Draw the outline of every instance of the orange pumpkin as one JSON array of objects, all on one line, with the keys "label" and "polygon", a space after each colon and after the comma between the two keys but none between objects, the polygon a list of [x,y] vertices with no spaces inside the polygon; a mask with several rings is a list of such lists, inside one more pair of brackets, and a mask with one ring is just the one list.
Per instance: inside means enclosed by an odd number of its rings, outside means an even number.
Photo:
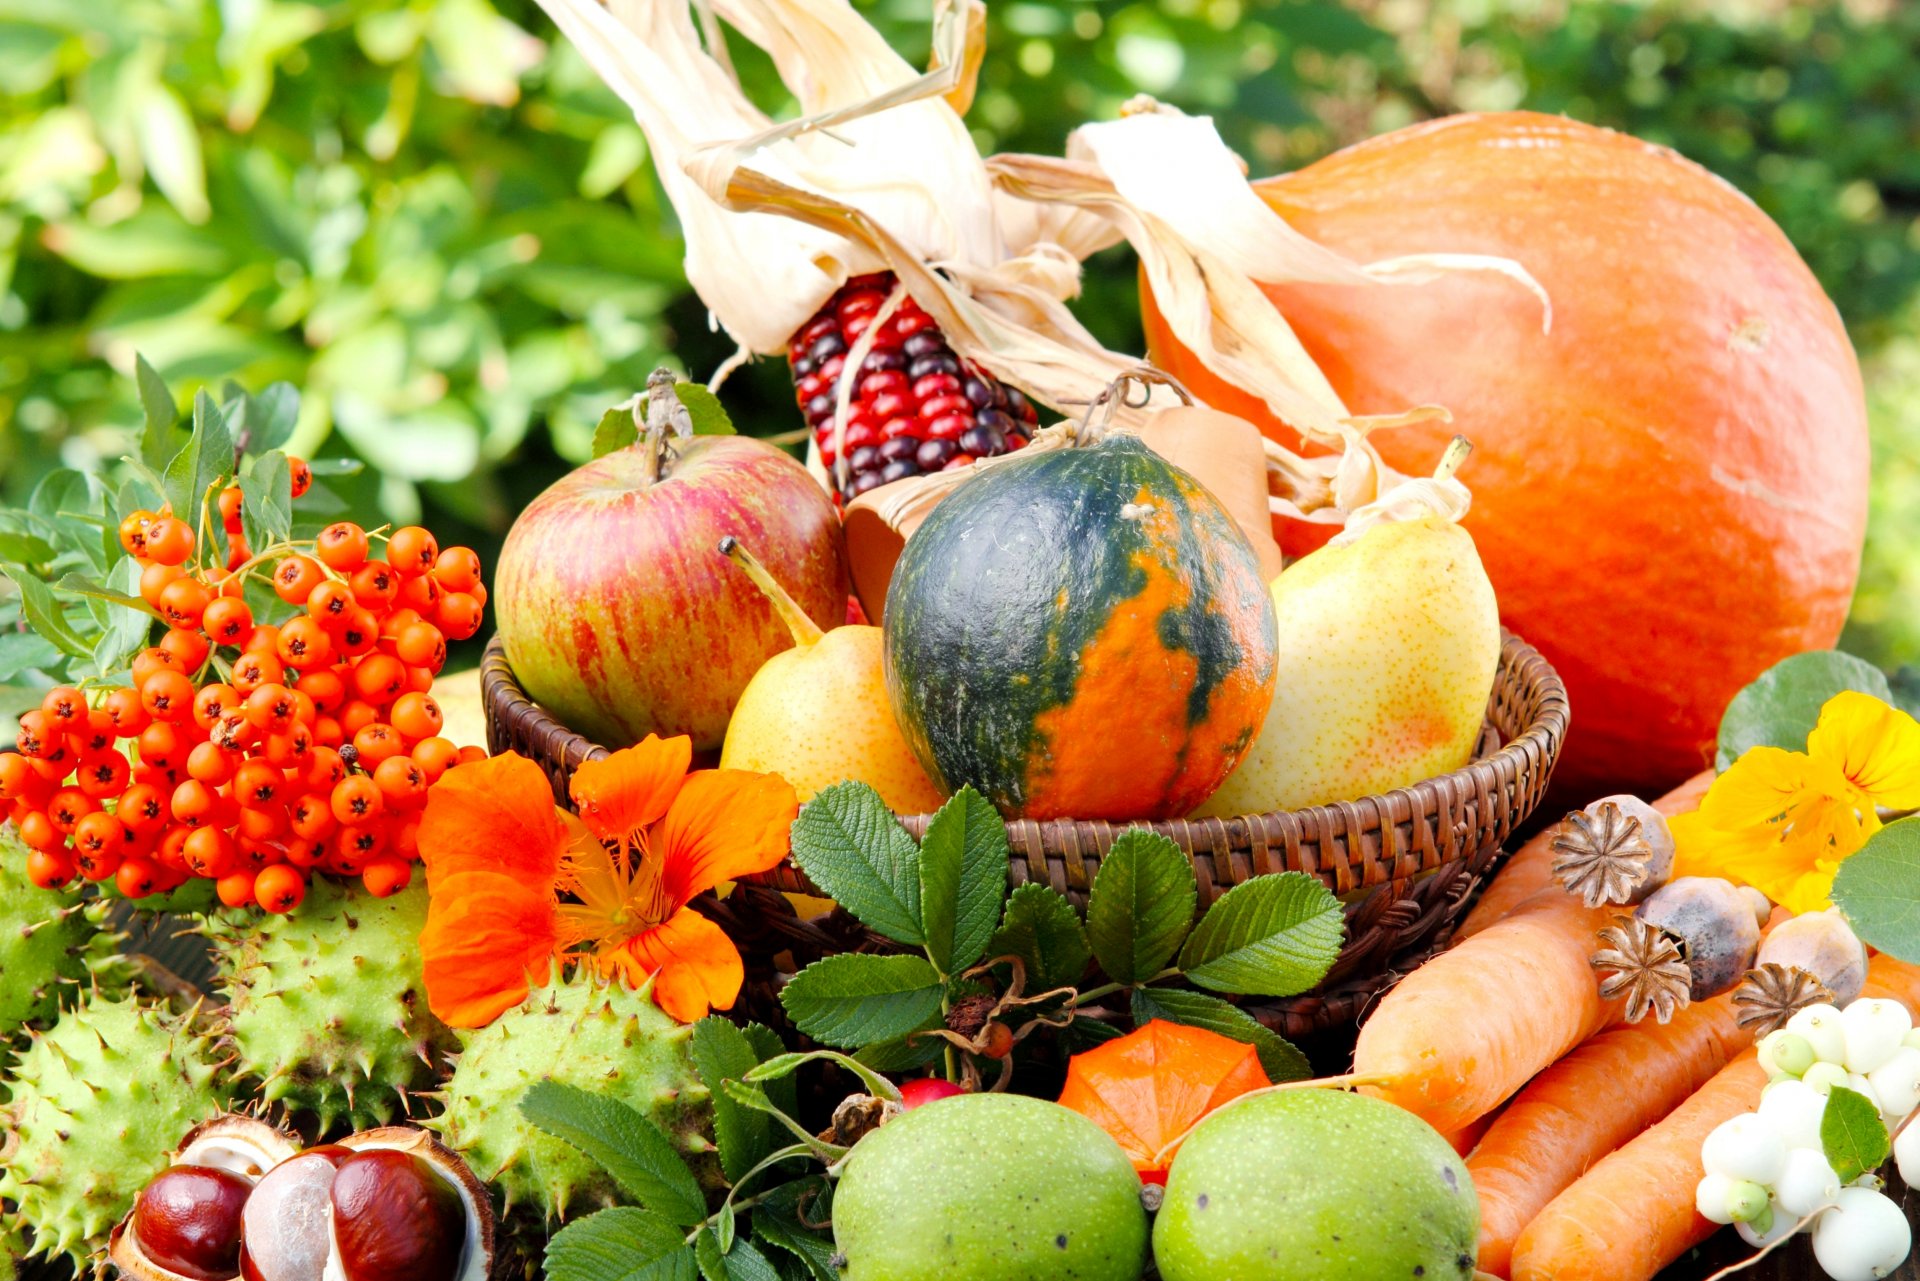
[{"label": "orange pumpkin", "polygon": [[[1471,272],[1420,285],[1361,287],[1295,284],[1267,289],[1353,413],[1386,413],[1429,402],[1449,406],[1455,420],[1381,431],[1373,438],[1390,465],[1418,475],[1456,431],[1474,440],[1473,508],[1466,522],[1498,592],[1504,621],[1549,656],[1571,688],[1575,721],[1555,781],[1582,800],[1612,789],[1654,795],[1703,768],[1721,713],[1736,691],[1782,657],[1836,641],[1855,585],[1867,514],[1868,439],[1860,372],[1841,319],[1785,236],[1760,210],[1726,183],[1665,148],[1560,118],[1514,113],[1454,117],[1388,134],[1254,187],[1295,229],[1359,262],[1430,251],[1502,255],[1522,263],[1552,296],[1552,332],[1542,335],[1538,301],[1506,280]],[[1224,384],[1177,343],[1147,297],[1147,328],[1154,359],[1215,407],[1252,419],[1280,443],[1300,449],[1300,438],[1248,395]],[[1291,523],[1275,532],[1293,555],[1325,541],[1328,529]]]}]

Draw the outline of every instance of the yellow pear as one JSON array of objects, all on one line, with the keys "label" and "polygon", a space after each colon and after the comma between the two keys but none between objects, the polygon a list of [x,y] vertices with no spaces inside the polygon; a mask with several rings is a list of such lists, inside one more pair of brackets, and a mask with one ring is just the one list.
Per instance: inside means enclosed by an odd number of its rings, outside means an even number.
[{"label": "yellow pear", "polygon": [[1226,816],[1292,809],[1373,795],[1462,767],[1470,760],[1487,711],[1501,647],[1496,597],[1470,535],[1454,522],[1465,510],[1465,492],[1450,476],[1465,450],[1456,446],[1432,480],[1418,480],[1356,513],[1341,537],[1289,566],[1271,584],[1279,634],[1274,700],[1260,735],[1240,764],[1198,814]]},{"label": "yellow pear", "polygon": [[849,624],[822,631],[752,555],[730,537],[722,540],[721,551],[737,563],[767,596],[793,634],[795,646],[771,657],[755,672],[734,708],[722,749],[720,768],[776,773],[792,784],[803,803],[828,785],[851,779],[872,785],[896,813],[926,813],[938,808],[944,798],[927,776],[901,734],[885,689],[881,628]]}]

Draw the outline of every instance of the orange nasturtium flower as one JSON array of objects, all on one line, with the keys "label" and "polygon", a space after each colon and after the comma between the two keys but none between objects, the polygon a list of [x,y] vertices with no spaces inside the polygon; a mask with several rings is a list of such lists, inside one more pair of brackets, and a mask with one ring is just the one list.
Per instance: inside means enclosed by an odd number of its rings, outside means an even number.
[{"label": "orange nasturtium flower", "polygon": [[548,781],[538,764],[512,753],[453,768],[433,787],[418,836],[429,888],[429,913],[420,943],[429,1007],[452,1027],[482,1027],[549,979],[554,963],[578,957],[637,987],[649,982],[659,1007],[685,1023],[733,1005],[744,978],[742,959],[726,934],[687,903],[719,883],[772,868],[786,855],[797,802],[793,787],[776,775],[730,770],[689,771],[690,739],[648,737],[643,743],[578,767],[570,786],[579,819],[556,808]]},{"label": "orange nasturtium flower", "polygon": [[1144,1182],[1164,1184],[1172,1155],[1162,1151],[1210,1112],[1240,1095],[1270,1085],[1253,1046],[1213,1032],[1155,1019],[1127,1035],[1072,1057],[1059,1103],[1088,1117],[1106,1131],[1129,1157]]},{"label": "orange nasturtium flower", "polygon": [[1832,882],[1841,862],[1856,851],[1882,826],[1878,808],[1896,811],[1920,808],[1920,725],[1908,714],[1866,693],[1842,692],[1824,705],[1804,753],[1771,747],[1752,747],[1715,780],[1696,812],[1669,820],[1677,848],[1674,876],[1716,876],[1753,886],[1796,914],[1830,907]]}]

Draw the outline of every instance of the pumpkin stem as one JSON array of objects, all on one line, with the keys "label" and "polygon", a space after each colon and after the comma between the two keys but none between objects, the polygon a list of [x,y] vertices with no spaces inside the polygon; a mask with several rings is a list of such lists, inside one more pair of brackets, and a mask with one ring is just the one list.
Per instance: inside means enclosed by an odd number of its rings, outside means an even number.
[{"label": "pumpkin stem", "polygon": [[735,537],[728,535],[719,540],[718,550],[744,570],[755,585],[767,598],[790,631],[797,646],[806,647],[816,644],[823,638],[824,633],[754,555],[741,545]]},{"label": "pumpkin stem", "polygon": [[[1086,404],[1076,435],[1076,444],[1096,444],[1108,431],[1119,408],[1144,409],[1151,403],[1155,386],[1164,386],[1172,390],[1183,406],[1195,405],[1194,396],[1175,378],[1149,364],[1142,363],[1121,373]],[[1098,424],[1094,420],[1097,412],[1099,416]]]}]

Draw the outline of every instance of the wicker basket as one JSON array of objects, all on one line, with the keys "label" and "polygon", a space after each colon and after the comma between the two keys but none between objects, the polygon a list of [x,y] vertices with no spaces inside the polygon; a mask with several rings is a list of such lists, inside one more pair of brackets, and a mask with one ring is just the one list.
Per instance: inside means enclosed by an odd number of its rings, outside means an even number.
[{"label": "wicker basket", "polygon": [[[1315,993],[1280,1001],[1247,1002],[1246,1010],[1283,1034],[1296,1035],[1355,1020],[1378,992],[1445,942],[1472,891],[1501,857],[1501,844],[1541,801],[1566,732],[1569,708],[1564,686],[1549,663],[1524,641],[1507,633],[1476,759],[1462,769],[1378,796],[1298,811],[1149,823],[1190,853],[1203,909],[1228,889],[1258,875],[1293,870],[1315,875],[1346,904],[1347,942],[1326,981]],[[734,937],[748,963],[749,985],[772,993],[778,969],[839,951],[892,948],[839,911],[818,921],[801,921],[781,892],[818,893],[792,865],[784,865],[727,898],[698,904]],[[543,712],[518,686],[496,638],[483,658],[482,687],[491,751],[516,751],[542,764],[564,805],[573,768],[608,752]],[[1082,907],[1102,855],[1127,824],[1098,821],[1010,821],[1011,883],[1045,882]],[[903,825],[918,838],[930,816],[902,816]]]}]

